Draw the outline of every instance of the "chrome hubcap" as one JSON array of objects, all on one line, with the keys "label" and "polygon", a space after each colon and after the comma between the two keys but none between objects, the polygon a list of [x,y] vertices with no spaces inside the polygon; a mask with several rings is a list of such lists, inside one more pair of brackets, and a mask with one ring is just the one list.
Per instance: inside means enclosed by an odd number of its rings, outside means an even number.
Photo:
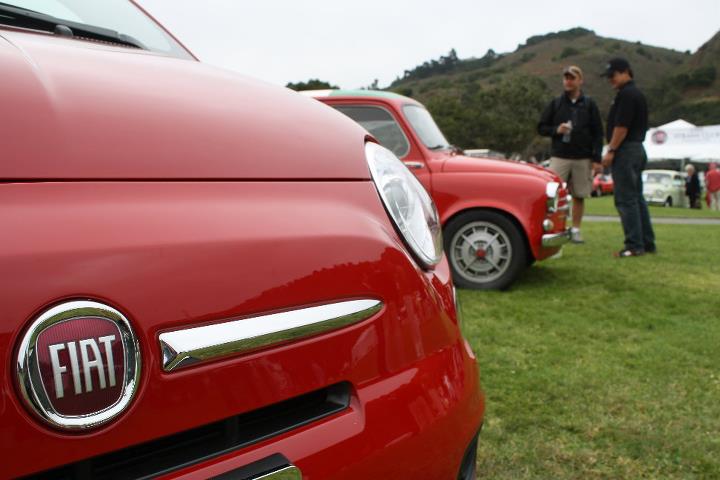
[{"label": "chrome hubcap", "polygon": [[468,281],[485,283],[490,282],[502,276],[509,267],[512,254],[512,247],[508,236],[505,231],[494,224],[487,222],[480,221],[468,223],[455,233],[451,241],[450,259],[456,271]]}]

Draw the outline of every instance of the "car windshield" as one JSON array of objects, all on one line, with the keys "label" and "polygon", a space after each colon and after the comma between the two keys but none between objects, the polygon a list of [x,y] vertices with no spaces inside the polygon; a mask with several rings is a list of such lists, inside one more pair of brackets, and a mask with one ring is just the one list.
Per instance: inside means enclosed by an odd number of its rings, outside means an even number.
[{"label": "car windshield", "polygon": [[424,145],[429,148],[435,150],[452,148],[448,142],[439,128],[434,121],[430,113],[423,107],[416,105],[403,105],[403,111],[410,124]]},{"label": "car windshield", "polygon": [[669,174],[658,173],[646,172],[642,174],[642,178],[644,183],[655,183],[665,185],[671,185],[671,178]]},{"label": "car windshield", "polygon": [[152,51],[181,58],[190,59],[191,55],[166,32],[129,0],[106,0],[98,1],[76,0],[2,0],[2,4],[12,7],[16,7],[33,11],[61,20],[112,30],[138,40],[143,46]]}]

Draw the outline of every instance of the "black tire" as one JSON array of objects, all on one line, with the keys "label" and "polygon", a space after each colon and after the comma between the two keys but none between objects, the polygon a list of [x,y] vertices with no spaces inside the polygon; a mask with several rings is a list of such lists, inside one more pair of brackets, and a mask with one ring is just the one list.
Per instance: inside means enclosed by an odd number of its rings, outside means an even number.
[{"label": "black tire", "polygon": [[513,221],[499,213],[481,210],[472,210],[459,215],[446,224],[444,231],[444,245],[456,287],[471,289],[497,289],[502,290],[508,288],[528,263],[529,254],[522,231]]},{"label": "black tire", "polygon": [[673,206],[673,202],[672,197],[667,197],[667,198],[663,204],[664,207],[671,207]]}]

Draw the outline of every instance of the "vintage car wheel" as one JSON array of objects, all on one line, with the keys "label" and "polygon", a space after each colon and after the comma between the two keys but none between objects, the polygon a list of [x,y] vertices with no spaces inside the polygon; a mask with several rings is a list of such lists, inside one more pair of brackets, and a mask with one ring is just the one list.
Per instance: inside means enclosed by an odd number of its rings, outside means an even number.
[{"label": "vintage car wheel", "polygon": [[671,198],[669,195],[663,204],[664,207],[671,207],[673,206],[673,202],[672,197]]},{"label": "vintage car wheel", "polygon": [[486,211],[471,211],[460,215],[448,223],[445,229],[445,247],[455,284],[461,288],[480,289],[505,289],[512,283],[527,263],[528,252],[521,231],[511,220],[498,213]]}]

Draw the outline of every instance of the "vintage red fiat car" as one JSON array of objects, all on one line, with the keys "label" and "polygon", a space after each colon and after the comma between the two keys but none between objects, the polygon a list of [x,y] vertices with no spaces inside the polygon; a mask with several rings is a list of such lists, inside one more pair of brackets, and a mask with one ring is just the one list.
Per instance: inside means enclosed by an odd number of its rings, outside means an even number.
[{"label": "vintage red fiat car", "polygon": [[432,196],[439,210],[444,234],[444,246],[456,285],[466,288],[485,289],[503,289],[508,287],[526,266],[556,254],[570,238],[565,222],[571,201],[560,179],[550,170],[524,163],[459,155],[456,148],[449,144],[425,107],[413,99],[389,92],[366,90],[325,90],[302,92],[329,105],[358,122],[382,144],[398,156],[416,176]]},{"label": "vintage red fiat car", "polygon": [[599,173],[594,176],[593,180],[592,189],[592,196],[600,197],[607,194],[613,194],[614,190],[614,182],[612,176],[608,174]]},{"label": "vintage red fiat car", "polygon": [[439,221],[433,201],[393,153],[374,142],[357,123],[309,98],[198,63],[186,49],[131,2],[34,2],[35,11],[22,8],[27,2],[5,0],[0,6],[0,89],[2,153],[0,157],[0,338],[0,430],[0,477],[108,479],[149,478],[317,479],[474,479],[477,438],[485,412],[475,357],[461,333],[449,268],[443,254]]}]

